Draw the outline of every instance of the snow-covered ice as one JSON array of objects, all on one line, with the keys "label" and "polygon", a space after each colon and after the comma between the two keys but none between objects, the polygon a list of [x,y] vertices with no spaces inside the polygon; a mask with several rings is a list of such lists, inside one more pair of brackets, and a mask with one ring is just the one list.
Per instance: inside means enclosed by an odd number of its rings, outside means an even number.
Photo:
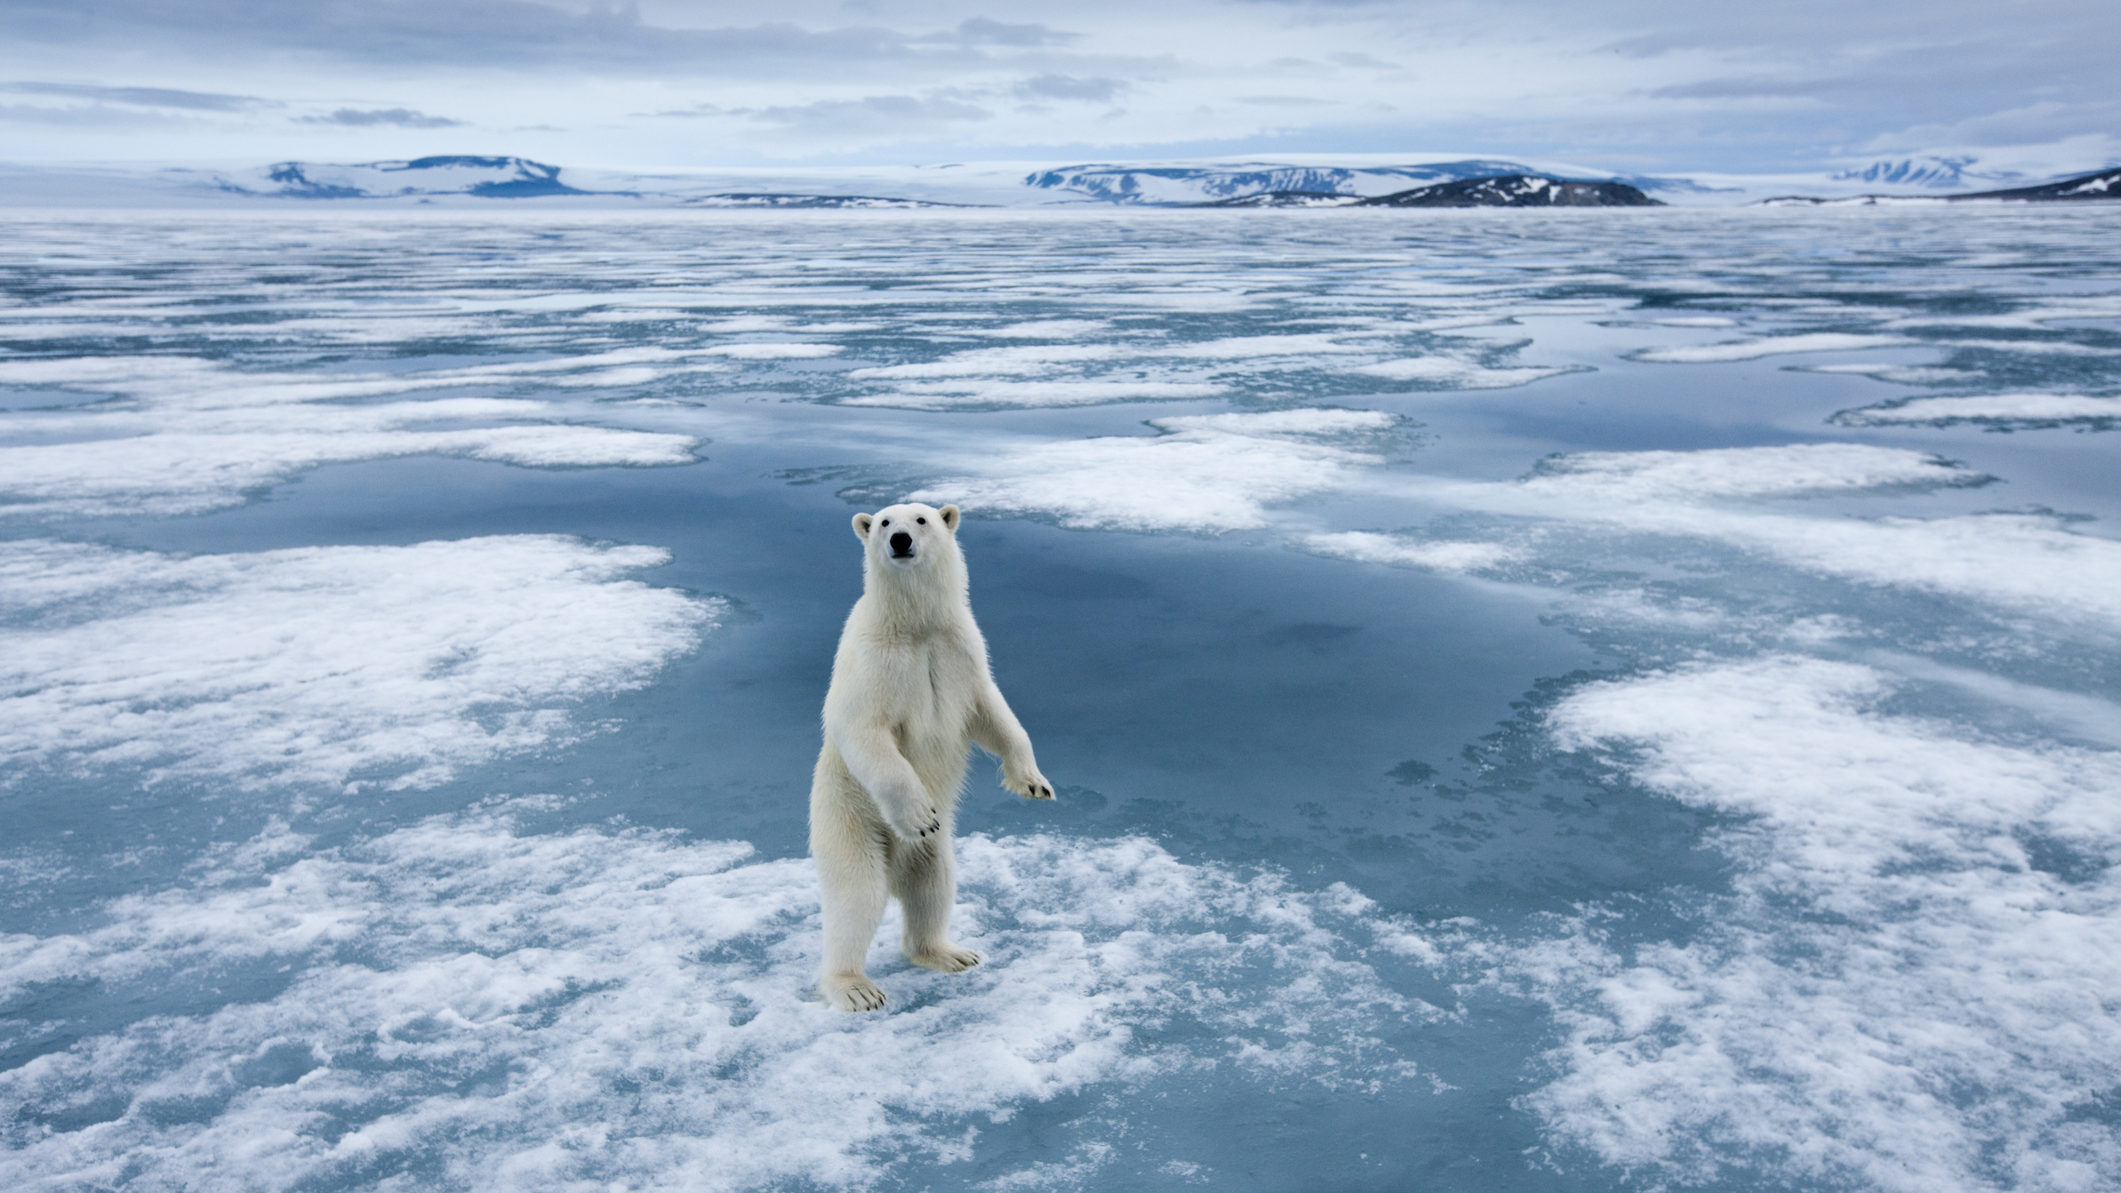
[{"label": "snow-covered ice", "polygon": [[[1550,1193],[1670,1189],[2081,1191],[2121,1186],[2121,970],[2121,491],[2117,485],[2121,236],[2092,211],[1931,207],[1636,212],[1050,211],[218,214],[8,212],[0,221],[0,985],[0,1173],[26,1188],[581,1189],[1415,1188]],[[959,923],[988,964],[957,978],[903,966],[887,926],[872,958],[893,1010],[847,1019],[807,996],[819,943],[803,809],[831,643],[861,581],[849,513],[904,498],[959,503],[982,628],[1061,798],[1034,806],[1002,797],[980,761],[964,802]]]}]

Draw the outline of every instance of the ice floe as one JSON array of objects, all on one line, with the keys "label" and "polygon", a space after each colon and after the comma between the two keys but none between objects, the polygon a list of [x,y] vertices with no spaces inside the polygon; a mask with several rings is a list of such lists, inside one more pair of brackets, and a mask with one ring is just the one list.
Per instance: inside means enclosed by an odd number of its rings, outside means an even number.
[{"label": "ice floe", "polygon": [[1985,375],[1979,370],[1955,367],[1892,364],[1883,362],[1847,362],[1803,366],[1801,371],[1829,374],[1845,374],[1867,376],[1878,380],[1905,385],[1932,385],[1974,381]]},{"label": "ice floe", "polygon": [[809,861],[756,859],[747,846],[635,830],[522,831],[523,803],[428,819],[361,843],[314,852],[284,829],[222,854],[193,883],[122,899],[104,909],[107,925],[64,936],[0,936],[5,993],[73,981],[132,991],[254,970],[274,976],[250,997],[112,1024],[0,1074],[0,1132],[16,1177],[59,1184],[291,1187],[322,1181],[476,1189],[865,1187],[917,1164],[932,1173],[979,1158],[999,1178],[1035,1162],[980,1153],[981,1132],[1043,1101],[1089,1098],[1138,1123],[1133,1146],[1155,1149],[1159,1127],[1131,1099],[1170,1080],[1384,1092],[1414,1070],[1383,1038],[1434,1011],[1389,989],[1360,957],[1371,904],[1343,886],[1307,893],[1278,878],[1185,863],[1141,837],[1088,842],[1045,836],[961,839],[960,938],[986,952],[987,964],[959,977],[906,968],[883,943],[871,966],[895,1001],[891,1014],[847,1017],[804,995],[815,978],[818,909]]},{"label": "ice floe", "polygon": [[698,366],[681,353],[637,348],[576,357],[394,375],[252,374],[189,357],[121,357],[0,360],[0,383],[45,385],[122,395],[111,402],[17,417],[0,429],[19,441],[0,448],[0,515],[192,513],[237,503],[248,493],[320,464],[421,454],[446,454],[530,466],[654,466],[691,463],[698,441],[692,436],[559,422],[560,404],[525,398],[440,397],[423,400],[378,401],[426,391],[523,382],[575,387],[639,385]]},{"label": "ice floe", "polygon": [[1662,363],[1719,363],[1751,360],[1773,355],[1844,351],[1914,345],[1922,342],[1888,335],[1834,332],[1815,332],[1703,345],[1677,345],[1642,350],[1633,354],[1635,360]]},{"label": "ice floe", "polygon": [[1553,709],[1549,724],[1563,746],[1603,751],[1648,790],[1734,818],[1714,839],[1737,868],[1732,894],[1709,901],[1692,938],[1613,948],[1592,920],[1571,947],[1529,957],[1527,974],[1553,1001],[1563,1040],[1548,1057],[1558,1076],[1524,1101],[1552,1130],[1617,1167],[1709,1184],[1736,1164],[1764,1170],[1775,1179],[1903,1191],[2101,1188],[2121,1180],[2121,1151],[2110,1129],[2114,1076],[2121,1065],[2121,888],[2121,753],[1988,740],[1964,727],[1881,711],[1892,684],[1862,666],[1784,656],[1702,666],[1588,685]]},{"label": "ice floe", "polygon": [[965,410],[1077,406],[1132,402],[1212,398],[1228,392],[1228,387],[1219,383],[1114,379],[998,380],[984,378],[961,381],[905,382],[883,391],[858,394],[840,399],[840,405],[884,407],[924,410]]},{"label": "ice floe", "polygon": [[1902,486],[1944,486],[1978,484],[1990,480],[1934,455],[1903,449],[1848,443],[1819,443],[1778,446],[1671,451],[1569,453],[1547,458],[1522,484],[1526,491],[1558,498],[1627,502],[1784,496]]},{"label": "ice floe", "polygon": [[1834,423],[1853,426],[1903,424],[1951,425],[1961,423],[1975,423],[1999,429],[2034,428],[2077,425],[2107,429],[2121,419],[2121,397],[2055,393],[2013,393],[1924,397],[1842,411],[1832,417]]},{"label": "ice floe", "polygon": [[853,380],[886,379],[890,380],[976,376],[1003,378],[1027,374],[1036,375],[1053,371],[1053,366],[1107,360],[1119,354],[1118,346],[1103,344],[1063,344],[969,349],[956,352],[937,360],[896,365],[859,368],[847,374]]},{"label": "ice floe", "polygon": [[1353,484],[1361,468],[1384,462],[1369,441],[1402,422],[1396,415],[1378,411],[1303,409],[1273,412],[1171,417],[1148,422],[1159,434],[1042,442],[1002,452],[982,464],[980,473],[933,481],[912,494],[909,500],[961,502],[978,510],[1047,516],[1068,527],[1211,532],[1268,526],[1267,506]]},{"label": "ice floe", "polygon": [[2086,625],[2121,628],[2121,542],[2072,528],[2068,519],[2042,513],[1984,513],[1927,518],[1814,515],[1730,503],[1729,499],[1785,498],[1838,492],[1982,484],[1991,479],[1929,454],[1869,445],[1829,443],[1687,452],[1583,453],[1551,457],[1518,486],[1440,486],[1439,493],[1462,506],[1537,516],[1631,532],[1709,538],[1773,556],[1788,565],[1869,585],[1933,592]]},{"label": "ice floe", "polygon": [[1352,531],[1313,534],[1302,537],[1301,544],[1316,553],[1360,561],[1411,567],[1449,573],[1472,573],[1493,569],[1520,559],[1525,553],[1509,545],[1489,541],[1428,540],[1369,532]]},{"label": "ice floe", "polygon": [[1072,339],[1110,330],[1112,325],[1108,321],[1095,319],[1042,319],[1022,321],[998,327],[960,329],[960,334],[972,335],[991,338],[1056,339]]},{"label": "ice floe", "polygon": [[1446,388],[1470,389],[1509,388],[1526,385],[1545,378],[1579,370],[1565,367],[1491,367],[1461,358],[1442,356],[1423,356],[1390,360],[1353,367],[1349,372],[1394,381],[1430,382]]},{"label": "ice floe", "polygon": [[241,782],[427,784],[497,755],[548,746],[586,730],[574,711],[588,699],[641,685],[727,613],[724,603],[642,583],[628,575],[667,561],[657,548],[591,545],[558,536],[504,536],[393,547],[329,547],[185,557],[42,539],[0,544],[0,758],[14,779],[36,766],[75,771],[123,766],[156,775],[217,775]]}]

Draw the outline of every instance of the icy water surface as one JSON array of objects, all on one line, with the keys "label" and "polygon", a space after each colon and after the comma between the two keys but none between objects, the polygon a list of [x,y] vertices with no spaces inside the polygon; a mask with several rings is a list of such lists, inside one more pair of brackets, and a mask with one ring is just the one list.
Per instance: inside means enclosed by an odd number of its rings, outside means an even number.
[{"label": "icy water surface", "polygon": [[[947,213],[275,218],[7,215],[0,237],[0,1175],[49,1189],[1663,1189],[2098,1190],[2121,1182],[2121,484],[2121,229],[2109,211]],[[960,933],[989,963],[961,978],[907,968],[884,931],[872,961],[892,1010],[840,1017],[808,995],[820,941],[803,815],[832,643],[861,582],[850,514],[904,497],[964,504],[975,608],[1059,802],[1009,798],[981,761],[962,811]]]}]

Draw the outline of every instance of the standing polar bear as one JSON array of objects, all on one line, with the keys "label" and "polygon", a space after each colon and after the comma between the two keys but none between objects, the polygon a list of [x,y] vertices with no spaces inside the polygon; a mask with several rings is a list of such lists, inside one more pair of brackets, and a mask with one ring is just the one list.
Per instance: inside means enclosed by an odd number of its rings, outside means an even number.
[{"label": "standing polar bear", "polygon": [[947,933],[956,880],[952,841],[955,802],[966,772],[969,746],[975,743],[1002,760],[1002,786],[1027,798],[1052,799],[1054,789],[1037,768],[1031,742],[992,680],[985,644],[969,607],[967,570],[955,537],[960,520],[958,507],[904,504],[853,516],[853,530],[865,545],[864,588],[843,629],[823,710],[823,745],[814,773],[810,812],[811,850],[820,876],[825,944],[820,994],[843,1012],[881,1009],[886,994],[865,975],[864,959],[889,897],[898,897],[904,913],[903,952],[912,963],[950,974],[979,964],[979,955],[952,942]]}]

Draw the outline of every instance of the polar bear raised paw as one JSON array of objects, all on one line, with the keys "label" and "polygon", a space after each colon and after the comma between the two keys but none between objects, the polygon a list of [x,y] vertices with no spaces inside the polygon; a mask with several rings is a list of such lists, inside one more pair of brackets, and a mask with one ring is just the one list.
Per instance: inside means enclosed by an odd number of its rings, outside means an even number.
[{"label": "polar bear raised paw", "polygon": [[884,991],[863,975],[840,975],[825,979],[821,984],[820,992],[833,1007],[844,1012],[861,1012],[881,1010],[887,1004]]},{"label": "polar bear raised paw", "polygon": [[1005,768],[1002,783],[1005,789],[1029,799],[1049,800],[1054,798],[1054,790],[1049,781],[1033,766],[1020,771]]}]

